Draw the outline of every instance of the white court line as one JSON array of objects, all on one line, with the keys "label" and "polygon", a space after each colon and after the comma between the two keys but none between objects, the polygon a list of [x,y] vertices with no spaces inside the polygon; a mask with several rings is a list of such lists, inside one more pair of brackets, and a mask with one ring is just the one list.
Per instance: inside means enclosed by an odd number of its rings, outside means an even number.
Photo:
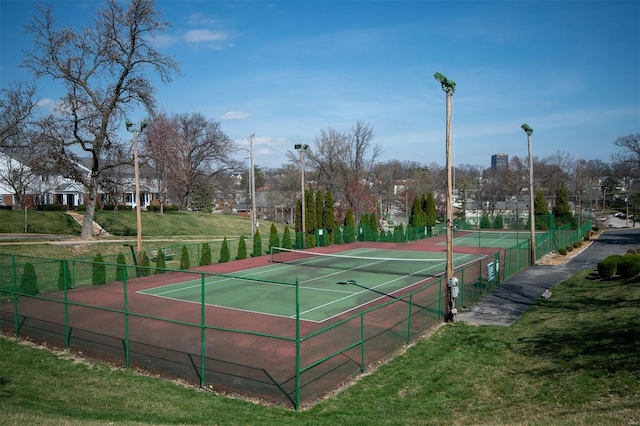
[{"label": "white court line", "polygon": [[[300,284],[308,283],[314,281],[324,279],[328,277],[341,274],[383,262],[389,259],[380,258],[381,260],[352,268],[341,270],[331,274],[327,274],[311,279],[299,282],[298,284],[300,289],[339,293],[345,293],[348,295],[305,311],[301,311],[300,315],[311,313],[317,310],[343,301],[353,297],[379,288],[395,282],[446,264],[446,260],[437,259],[439,263],[423,269],[415,271],[410,274],[398,276],[398,277],[360,291],[351,292],[343,290],[302,286]],[[199,304],[202,302],[195,302],[179,298],[174,298],[167,295],[173,292],[202,287],[200,282],[194,286],[183,287],[159,293],[148,293],[143,290],[136,293],[160,297],[171,300],[182,301]],[[249,282],[252,275],[258,275],[264,273],[261,271],[256,271],[255,273],[249,274],[242,277],[214,276],[216,278],[224,278],[220,280],[210,281],[205,280],[205,286],[211,284],[218,284],[225,281],[242,280],[246,278]],[[206,303],[210,306],[214,306],[247,312],[259,313],[274,316],[289,318],[293,318],[293,316],[282,315],[266,313],[261,311],[247,310],[233,307]],[[304,320],[313,322],[320,323],[357,308],[357,306],[353,307],[321,321],[309,320]],[[391,295],[407,287],[414,285],[417,281],[395,290],[387,294]],[[291,284],[273,282],[268,282],[271,285],[291,287]],[[283,265],[275,270],[292,268],[300,265],[292,265],[282,264]],[[455,260],[463,259],[470,256],[476,256],[469,254],[463,254]],[[387,296],[382,296],[363,303],[367,304]],[[178,285],[181,283],[174,283],[162,287]],[[375,249],[363,249],[366,251],[377,250]],[[436,277],[442,274],[437,274],[432,277]],[[466,263],[472,263],[475,259]],[[271,271],[275,268],[269,267]]]}]

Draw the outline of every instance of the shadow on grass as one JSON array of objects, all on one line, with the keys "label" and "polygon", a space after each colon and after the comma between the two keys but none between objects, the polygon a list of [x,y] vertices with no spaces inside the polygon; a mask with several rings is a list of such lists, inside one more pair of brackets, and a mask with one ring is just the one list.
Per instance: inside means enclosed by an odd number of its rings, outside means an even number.
[{"label": "shadow on grass", "polygon": [[593,287],[586,287],[580,294],[580,288],[572,287],[570,299],[546,300],[539,302],[540,311],[534,334],[518,339],[518,343],[524,343],[520,350],[522,354],[534,358],[544,358],[549,361],[534,367],[536,374],[547,375],[563,374],[570,371],[587,370],[595,376],[606,374],[614,374],[624,370],[640,379],[640,281],[636,278],[632,280],[614,282],[604,281]]}]

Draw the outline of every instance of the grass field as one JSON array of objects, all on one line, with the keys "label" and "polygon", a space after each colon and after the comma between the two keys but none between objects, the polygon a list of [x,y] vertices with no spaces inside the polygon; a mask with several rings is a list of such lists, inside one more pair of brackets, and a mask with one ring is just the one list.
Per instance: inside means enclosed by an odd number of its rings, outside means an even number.
[{"label": "grass field", "polygon": [[555,287],[551,299],[542,299],[510,327],[472,326],[460,323],[440,327],[431,337],[423,339],[402,354],[341,392],[309,409],[297,412],[278,407],[267,407],[123,370],[100,363],[89,363],[68,353],[52,353],[12,339],[0,338],[0,424],[90,424],[187,424],[262,425],[307,424],[319,425],[426,424],[509,424],[634,425],[640,421],[640,281],[595,280],[587,269]]},{"label": "grass field", "polygon": [[[77,241],[64,239],[66,237],[79,236],[80,226],[70,216],[60,212],[28,212],[29,233],[24,235],[24,214],[19,211],[8,211],[0,210],[0,233],[19,235],[15,238],[2,238],[0,246],[0,252],[23,255],[47,257],[72,258],[92,256],[99,252],[104,255],[114,255],[120,252],[128,254],[129,248],[123,244],[136,244],[136,212],[128,211],[119,212],[101,211],[96,213],[96,220],[109,232],[110,236],[81,244]],[[248,237],[251,233],[251,224],[248,218],[231,215],[209,214],[186,212],[171,212],[163,214],[143,211],[143,249],[150,250],[177,244],[216,239],[244,236]],[[263,241],[268,241],[271,222],[261,222],[261,233]],[[278,232],[284,232],[284,224],[275,224]],[[48,234],[56,234],[55,242]],[[24,236],[29,236],[28,245],[24,240]],[[45,235],[33,235],[35,231]]]}]

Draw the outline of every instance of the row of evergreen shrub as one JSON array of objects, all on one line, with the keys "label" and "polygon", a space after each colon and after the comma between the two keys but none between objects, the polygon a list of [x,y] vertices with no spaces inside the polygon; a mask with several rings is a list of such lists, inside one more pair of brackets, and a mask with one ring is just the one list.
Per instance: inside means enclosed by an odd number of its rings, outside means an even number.
[{"label": "row of evergreen shrub", "polygon": [[611,255],[601,261],[597,264],[597,271],[601,278],[611,278],[617,275],[625,279],[634,277],[640,274],[640,253],[630,252],[624,255]]}]

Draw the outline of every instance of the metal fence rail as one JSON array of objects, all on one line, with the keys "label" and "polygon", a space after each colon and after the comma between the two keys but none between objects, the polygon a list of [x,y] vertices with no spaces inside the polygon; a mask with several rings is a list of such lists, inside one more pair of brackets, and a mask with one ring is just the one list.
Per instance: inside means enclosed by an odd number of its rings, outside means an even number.
[{"label": "metal fence rail", "polygon": [[[375,302],[321,324],[313,324],[301,318],[298,281],[278,282],[246,277],[242,279],[263,287],[267,291],[277,285],[281,304],[286,307],[286,315],[272,316],[259,313],[261,303],[271,303],[253,298],[248,301],[253,309],[223,309],[215,303],[225,298],[223,290],[206,284],[209,279],[231,276],[167,268],[144,267],[114,262],[113,256],[102,262],[85,259],[56,259],[0,254],[0,331],[111,360],[127,368],[133,366],[171,377],[178,377],[197,386],[254,396],[297,409],[333,389],[344,381],[401,348],[444,319],[446,283],[442,276],[415,284],[400,296]],[[528,265],[528,240],[514,247],[480,259],[454,271],[460,286],[459,307],[469,307],[502,281]],[[180,281],[192,281],[198,299],[190,303],[172,301],[170,297],[146,299],[138,293],[144,289]],[[549,231],[536,240],[537,254],[541,255],[552,249],[582,240],[591,228],[586,222],[580,229]],[[189,253],[197,258],[200,249],[194,244],[188,247]]]}]

